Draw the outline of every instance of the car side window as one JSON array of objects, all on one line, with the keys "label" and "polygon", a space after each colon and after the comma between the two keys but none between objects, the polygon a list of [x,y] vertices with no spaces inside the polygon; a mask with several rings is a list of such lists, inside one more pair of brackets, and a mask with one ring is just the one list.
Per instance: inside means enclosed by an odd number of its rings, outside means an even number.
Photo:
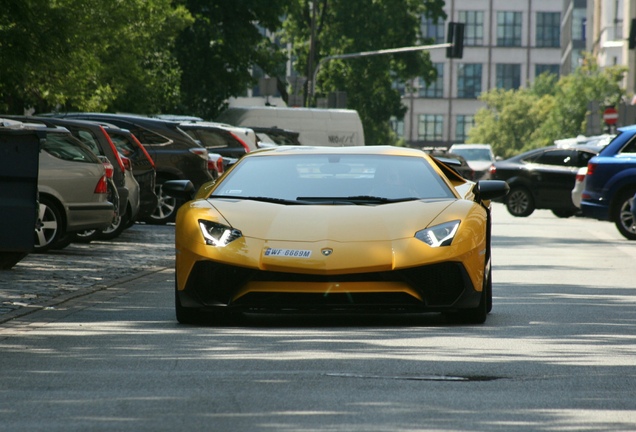
[{"label": "car side window", "polygon": [[70,161],[92,163],[100,163],[96,156],[91,150],[78,140],[69,135],[52,133],[48,133],[43,148],[43,150],[55,157],[65,160]]},{"label": "car side window", "polygon": [[558,166],[571,166],[573,167],[578,166],[578,159],[575,151],[564,149],[556,149],[558,150],[547,151],[536,158],[533,162],[540,164]]},{"label": "car side window", "polygon": [[103,151],[98,144],[96,139],[90,131],[77,129],[78,128],[71,128],[71,131],[75,137],[76,137],[83,143],[91,149],[91,151],[97,155],[104,155]]},{"label": "car side window", "polygon": [[141,127],[136,127],[134,128],[130,128],[130,130],[139,140],[142,144],[147,145],[167,145],[173,142],[172,140],[164,136]]},{"label": "car side window", "polygon": [[628,153],[632,153],[636,154],[636,134],[619,153],[623,154]]}]

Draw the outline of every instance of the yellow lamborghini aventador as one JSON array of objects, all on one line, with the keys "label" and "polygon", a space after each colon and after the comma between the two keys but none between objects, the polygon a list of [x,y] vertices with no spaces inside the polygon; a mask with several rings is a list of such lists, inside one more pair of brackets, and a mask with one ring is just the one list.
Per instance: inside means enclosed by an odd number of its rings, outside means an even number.
[{"label": "yellow lamborghini aventador", "polygon": [[[217,181],[204,185],[191,200],[180,208],[176,221],[176,317],[180,323],[194,323],[205,317],[214,318],[237,312],[280,311],[369,311],[442,312],[462,322],[483,323],[492,306],[490,239],[491,214],[489,200],[506,195],[508,188],[506,182],[485,180],[475,183],[460,177],[449,165],[418,150],[384,146],[350,147],[298,147],[284,146],[253,152],[243,157]],[[192,198],[193,187],[186,182],[168,182],[163,189],[172,196]]]}]

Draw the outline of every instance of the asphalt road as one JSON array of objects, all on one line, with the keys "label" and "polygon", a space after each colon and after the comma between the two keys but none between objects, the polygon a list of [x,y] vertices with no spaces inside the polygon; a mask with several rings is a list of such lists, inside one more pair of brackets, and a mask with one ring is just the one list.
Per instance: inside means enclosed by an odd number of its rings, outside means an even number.
[{"label": "asphalt road", "polygon": [[[126,430],[305,431],[636,431],[636,324],[634,270],[636,243],[624,240],[611,224],[575,218],[559,219],[544,211],[523,219],[511,218],[500,205],[495,210],[493,249],[494,309],[484,326],[447,325],[438,315],[336,319],[332,317],[251,317],[241,324],[215,328],[177,325],[173,308],[173,271],[169,260],[148,263],[119,279],[101,275],[97,285],[76,287],[73,298],[26,307],[31,312],[0,324],[0,429],[8,431]],[[122,247],[136,255],[171,249],[171,243],[141,247]],[[158,227],[161,235],[148,234],[149,238],[170,237],[170,227]],[[99,244],[77,256],[93,262],[88,256]],[[154,227],[137,227],[141,232]]]}]

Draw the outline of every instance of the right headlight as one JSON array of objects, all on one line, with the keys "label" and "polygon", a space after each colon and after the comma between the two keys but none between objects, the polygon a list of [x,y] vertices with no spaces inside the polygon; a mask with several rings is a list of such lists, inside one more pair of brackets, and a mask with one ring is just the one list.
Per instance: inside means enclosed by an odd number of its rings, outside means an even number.
[{"label": "right headlight", "polygon": [[447,246],[451,244],[460,224],[460,220],[455,220],[421,230],[415,233],[415,237],[433,247]]}]

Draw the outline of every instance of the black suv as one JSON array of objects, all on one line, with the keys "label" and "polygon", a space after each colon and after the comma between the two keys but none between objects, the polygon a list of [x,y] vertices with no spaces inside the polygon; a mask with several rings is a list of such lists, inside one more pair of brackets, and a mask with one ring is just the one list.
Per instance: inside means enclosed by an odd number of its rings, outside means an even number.
[{"label": "black suv", "polygon": [[164,224],[174,220],[180,201],[163,193],[162,186],[165,181],[179,179],[186,179],[191,181],[196,188],[214,179],[208,170],[208,152],[204,147],[179,128],[178,122],[164,120],[129,114],[87,113],[55,113],[50,116],[57,117],[82,119],[112,124],[121,128],[126,129],[135,135],[146,149],[154,161],[156,170],[156,194],[158,198],[158,203],[154,213],[144,220],[149,223]]}]

